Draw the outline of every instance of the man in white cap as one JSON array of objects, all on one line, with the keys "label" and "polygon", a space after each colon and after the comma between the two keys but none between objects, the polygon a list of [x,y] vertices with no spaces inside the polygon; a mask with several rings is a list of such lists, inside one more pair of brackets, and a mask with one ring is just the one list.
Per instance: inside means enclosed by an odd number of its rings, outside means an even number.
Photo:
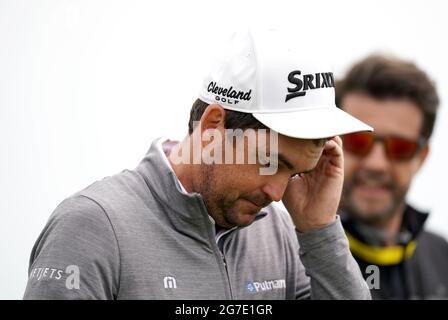
[{"label": "man in white cap", "polygon": [[[234,34],[226,51],[214,64],[191,111],[188,136],[178,144],[162,139],[154,141],[146,156],[135,170],[128,170],[97,182],[65,200],[55,210],[33,249],[30,261],[29,279],[25,294],[26,299],[303,299],[370,299],[370,293],[357,264],[351,255],[339,218],[336,213],[343,185],[343,155],[339,135],[373,129],[334,106],[334,75],[323,64],[306,61],[275,33],[266,32],[259,38],[249,32]],[[289,214],[270,203],[282,199]]]}]

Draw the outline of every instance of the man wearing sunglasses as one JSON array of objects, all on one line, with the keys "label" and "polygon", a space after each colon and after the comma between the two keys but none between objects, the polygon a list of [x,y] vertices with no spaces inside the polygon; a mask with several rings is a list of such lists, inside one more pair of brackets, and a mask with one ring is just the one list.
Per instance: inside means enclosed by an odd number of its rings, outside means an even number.
[{"label": "man wearing sunglasses", "polygon": [[[434,86],[426,74],[414,64],[394,58],[376,55],[368,57],[353,66],[344,79],[336,83],[336,101],[340,108],[375,128],[375,132],[363,132],[350,134],[343,137],[343,142],[345,153],[345,176],[343,197],[340,208],[346,233],[350,243],[350,248],[362,270],[379,270],[379,282],[371,284],[372,297],[378,299],[413,299],[448,298],[448,245],[446,240],[422,229],[428,214],[417,210],[406,203],[405,197],[413,178],[424,162],[429,152],[429,142],[433,129],[439,100]],[[369,265],[377,265],[378,269],[369,269]],[[367,272],[364,277],[369,277],[373,272]]]}]

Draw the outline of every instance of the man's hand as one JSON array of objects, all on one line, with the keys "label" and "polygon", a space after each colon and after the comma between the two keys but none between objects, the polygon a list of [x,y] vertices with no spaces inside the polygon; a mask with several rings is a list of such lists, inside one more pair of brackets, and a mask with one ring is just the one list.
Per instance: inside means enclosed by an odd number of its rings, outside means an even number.
[{"label": "man's hand", "polygon": [[288,185],[282,200],[285,206],[292,218],[298,231],[303,233],[321,228],[335,220],[343,186],[344,168],[342,145],[342,141],[340,137],[334,137],[326,142],[323,153],[316,168],[311,172],[301,177],[291,179]]}]

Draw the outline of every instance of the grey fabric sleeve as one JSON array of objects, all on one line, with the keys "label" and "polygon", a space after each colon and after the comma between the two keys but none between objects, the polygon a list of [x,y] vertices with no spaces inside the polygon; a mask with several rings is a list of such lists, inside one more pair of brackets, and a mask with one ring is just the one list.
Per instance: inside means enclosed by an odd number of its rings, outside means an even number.
[{"label": "grey fabric sleeve", "polygon": [[120,266],[120,261],[118,245],[112,226],[104,210],[94,201],[83,196],[76,196],[65,200],[56,208],[34,246],[30,257],[29,278],[23,299],[114,299],[118,291]]},{"label": "grey fabric sleeve", "polygon": [[348,242],[343,229],[339,216],[337,216],[335,221],[321,229],[305,233],[296,232],[300,246],[299,253],[302,262],[305,267],[306,275],[310,277],[311,294],[310,299],[371,299],[370,291],[362,275],[358,265],[351,254]]}]

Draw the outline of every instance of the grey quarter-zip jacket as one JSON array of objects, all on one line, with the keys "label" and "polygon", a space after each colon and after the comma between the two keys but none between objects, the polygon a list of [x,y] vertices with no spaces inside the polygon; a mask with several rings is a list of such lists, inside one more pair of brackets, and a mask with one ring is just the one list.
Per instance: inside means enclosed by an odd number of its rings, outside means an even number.
[{"label": "grey quarter-zip jacket", "polygon": [[179,182],[161,150],[162,140],[154,141],[145,157],[135,170],[128,170],[96,182],[65,200],[56,208],[36,242],[31,253],[27,287],[24,295],[25,299],[310,299],[370,299],[369,289],[350,251],[339,217],[332,223],[318,230],[302,234],[297,232],[288,213],[272,205],[264,208],[255,222],[248,227],[235,229],[216,237],[216,229],[200,194],[183,192]]}]

